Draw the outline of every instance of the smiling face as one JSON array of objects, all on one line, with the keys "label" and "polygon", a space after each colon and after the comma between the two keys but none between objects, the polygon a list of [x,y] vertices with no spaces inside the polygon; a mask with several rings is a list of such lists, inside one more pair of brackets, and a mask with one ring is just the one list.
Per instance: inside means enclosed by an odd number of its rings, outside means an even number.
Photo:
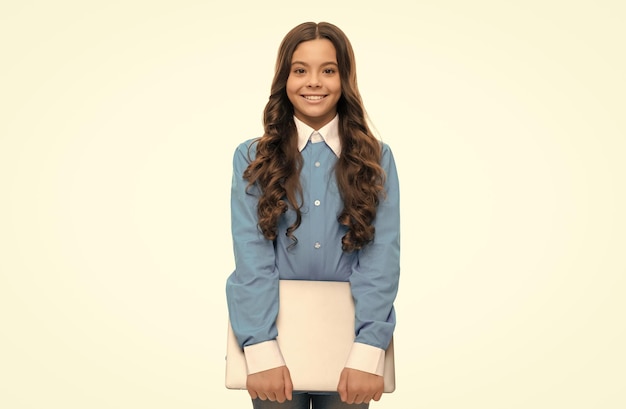
[{"label": "smiling face", "polygon": [[337,111],[337,103],[341,96],[341,82],[339,73],[335,48],[329,39],[316,39],[303,42],[298,45],[293,53],[289,76],[287,80],[286,89],[287,95],[294,108],[294,115],[299,119],[317,131],[333,119]]}]

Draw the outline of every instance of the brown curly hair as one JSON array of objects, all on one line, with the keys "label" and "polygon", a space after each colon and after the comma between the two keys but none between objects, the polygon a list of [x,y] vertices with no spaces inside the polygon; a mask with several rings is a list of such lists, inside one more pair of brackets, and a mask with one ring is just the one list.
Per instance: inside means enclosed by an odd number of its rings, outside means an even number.
[{"label": "brown curly hair", "polygon": [[287,96],[286,85],[289,76],[292,56],[296,48],[301,42],[324,38],[330,40],[335,47],[341,84],[341,96],[336,107],[339,118],[339,133],[342,149],[335,167],[335,175],[344,206],[336,220],[348,229],[342,240],[342,249],[347,252],[358,250],[374,239],[375,230],[372,224],[381,197],[384,193],[384,171],[380,165],[381,145],[369,129],[366,119],[366,114],[357,85],[354,53],[347,36],[335,25],[324,22],[317,23],[307,22],[296,26],[285,36],[279,48],[269,100],[264,109],[264,135],[257,140],[256,157],[242,175],[248,182],[248,187],[256,184],[262,192],[258,202],[258,224],[264,236],[271,241],[277,237],[278,220],[290,207],[295,211],[296,219],[288,228],[286,234],[296,245],[297,239],[293,233],[301,224],[302,189],[299,179],[303,159],[297,148],[297,132],[293,118],[293,107]]}]

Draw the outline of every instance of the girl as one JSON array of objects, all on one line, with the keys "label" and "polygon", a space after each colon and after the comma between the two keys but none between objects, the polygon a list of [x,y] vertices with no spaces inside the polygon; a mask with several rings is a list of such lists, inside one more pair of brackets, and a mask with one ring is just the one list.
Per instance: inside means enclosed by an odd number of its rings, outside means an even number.
[{"label": "girl", "polygon": [[[241,143],[234,154],[231,206],[232,230],[236,268],[227,281],[227,298],[231,324],[245,355],[248,368],[247,388],[255,408],[308,409],[312,401],[313,409],[368,408],[370,400],[379,400],[383,392],[382,363],[395,326],[394,300],[397,292],[399,276],[399,189],[396,168],[390,148],[376,139],[368,128],[365,111],[357,85],[354,54],[349,40],[339,28],[330,23],[309,23],[296,26],[285,37],[280,45],[269,100],[264,111],[264,136]],[[293,393],[288,362],[284,361],[277,343],[278,279],[349,281],[355,304],[355,341],[337,385],[337,393],[321,394]]]}]

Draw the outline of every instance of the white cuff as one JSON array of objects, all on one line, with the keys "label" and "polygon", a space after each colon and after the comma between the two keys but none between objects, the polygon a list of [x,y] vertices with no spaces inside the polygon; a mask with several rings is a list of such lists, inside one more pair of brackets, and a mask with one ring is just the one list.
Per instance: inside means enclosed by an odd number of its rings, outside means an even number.
[{"label": "white cuff", "polygon": [[247,364],[248,374],[251,374],[271,369],[285,365],[285,362],[277,342],[276,340],[270,340],[264,342],[244,347],[244,352]]},{"label": "white cuff", "polygon": [[346,363],[345,367],[359,370],[381,376],[384,374],[385,350],[365,344],[354,342]]}]

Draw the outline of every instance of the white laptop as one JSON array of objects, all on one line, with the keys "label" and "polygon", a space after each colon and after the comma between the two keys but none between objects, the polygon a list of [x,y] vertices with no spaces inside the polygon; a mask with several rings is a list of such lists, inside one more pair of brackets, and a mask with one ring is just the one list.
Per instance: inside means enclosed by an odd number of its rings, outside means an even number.
[{"label": "white laptop", "polygon": [[[278,336],[277,341],[289,369],[295,391],[336,391],[338,381],[354,340],[354,305],[348,282],[281,280],[279,286],[280,307],[277,320]],[[226,387],[230,389],[246,389],[247,368],[243,351],[239,346],[229,321],[226,362]],[[395,390],[394,348],[393,339],[385,353],[384,380],[384,391],[388,393]]]}]

